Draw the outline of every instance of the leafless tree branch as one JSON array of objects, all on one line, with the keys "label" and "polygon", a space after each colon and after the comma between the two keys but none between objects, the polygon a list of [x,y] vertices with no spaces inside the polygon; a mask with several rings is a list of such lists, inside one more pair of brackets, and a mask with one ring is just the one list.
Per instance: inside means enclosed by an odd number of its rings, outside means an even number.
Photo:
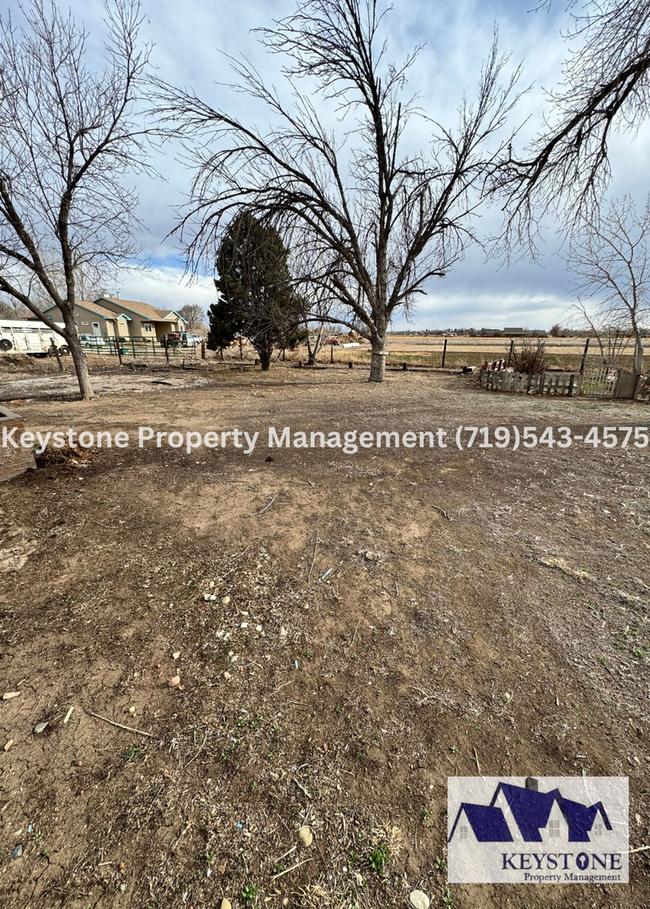
[{"label": "leafless tree branch", "polygon": [[[285,75],[294,96],[287,105],[245,60],[232,61],[242,90],[264,105],[273,124],[265,131],[199,99],[195,93],[158,83],[158,113],[172,134],[183,137],[196,168],[191,190],[191,203],[177,230],[187,248],[187,266],[192,272],[213,261],[218,238],[232,214],[244,208],[273,221],[285,238],[297,232],[309,246],[313,261],[321,263],[329,294],[372,343],[371,382],[383,379],[386,331],[396,311],[407,312],[428,279],[443,275],[462,258],[466,245],[476,240],[471,220],[488,192],[487,179],[504,156],[508,141],[499,137],[515,99],[516,72],[504,86],[500,82],[506,61],[499,55],[495,41],[481,75],[476,103],[462,105],[456,129],[445,129],[431,121],[432,137],[428,153],[412,152],[409,125],[421,113],[404,93],[407,73],[418,49],[400,66],[386,63],[387,46],[381,37],[382,17],[376,0],[305,0],[293,15],[261,31],[263,44],[286,59]],[[333,102],[345,135],[327,128],[311,99],[314,90],[324,102]],[[298,91],[300,80],[308,80],[308,88]]]}]

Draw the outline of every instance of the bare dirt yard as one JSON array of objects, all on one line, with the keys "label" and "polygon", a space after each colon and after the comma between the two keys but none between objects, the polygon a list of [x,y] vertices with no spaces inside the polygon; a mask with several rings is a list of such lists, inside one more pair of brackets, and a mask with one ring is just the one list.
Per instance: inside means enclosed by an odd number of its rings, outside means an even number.
[{"label": "bare dirt yard", "polygon": [[[286,365],[269,373],[190,374],[191,385],[157,385],[155,394],[135,394],[126,375],[85,404],[66,393],[10,393],[29,430],[121,430],[136,435],[141,424],[163,431],[260,431],[252,455],[231,447],[192,451],[151,446],[44,454],[40,468],[0,487],[0,694],[17,693],[0,702],[0,905],[5,909],[217,909],[225,896],[234,906],[358,909],[406,907],[413,888],[429,894],[432,906],[611,909],[650,906],[650,851],[630,855],[630,885],[447,885],[447,776],[629,776],[631,850],[650,844],[649,641],[650,479],[648,448],[455,449],[270,449],[266,446],[268,426],[304,431],[421,431],[462,425],[536,427],[648,426],[650,409],[632,402],[527,398],[482,392],[472,377],[390,373],[384,385],[369,386],[364,369],[298,370]],[[311,846],[297,842],[303,824],[314,834]]]}]

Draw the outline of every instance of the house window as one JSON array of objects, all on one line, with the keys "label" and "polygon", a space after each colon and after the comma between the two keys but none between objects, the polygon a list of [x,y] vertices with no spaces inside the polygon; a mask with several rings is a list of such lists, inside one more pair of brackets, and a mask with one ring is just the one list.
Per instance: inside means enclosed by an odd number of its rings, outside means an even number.
[{"label": "house window", "polygon": [[549,838],[560,838],[561,834],[561,824],[559,819],[549,820]]},{"label": "house window", "polygon": [[461,825],[459,829],[460,838],[460,842],[469,840],[469,828],[465,825]]},{"label": "house window", "polygon": [[593,828],[592,832],[594,836],[598,837],[602,836],[603,832],[603,827],[601,823],[596,823]]},{"label": "house window", "polygon": [[144,323],[143,327],[146,334],[147,333],[152,333],[152,325],[149,323]]}]

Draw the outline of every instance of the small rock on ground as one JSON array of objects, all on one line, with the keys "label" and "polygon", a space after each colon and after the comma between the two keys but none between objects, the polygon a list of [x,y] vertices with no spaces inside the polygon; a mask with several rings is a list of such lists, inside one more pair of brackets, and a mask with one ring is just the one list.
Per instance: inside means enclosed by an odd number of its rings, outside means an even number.
[{"label": "small rock on ground", "polygon": [[308,847],[312,845],[313,839],[313,834],[308,826],[304,826],[299,829],[298,833],[298,837],[299,841],[303,846]]},{"label": "small rock on ground", "polygon": [[409,900],[411,906],[415,909],[429,909],[430,901],[427,895],[423,892],[419,890],[415,890],[410,893]]}]

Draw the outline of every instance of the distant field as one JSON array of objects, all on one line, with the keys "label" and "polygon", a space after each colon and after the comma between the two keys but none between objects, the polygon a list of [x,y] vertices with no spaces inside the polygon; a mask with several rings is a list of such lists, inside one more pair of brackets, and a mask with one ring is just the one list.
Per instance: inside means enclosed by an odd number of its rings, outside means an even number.
[{"label": "distant field", "polygon": [[[500,358],[507,358],[510,346],[510,338],[478,338],[456,337],[448,339],[445,365],[452,368],[466,365],[479,366],[486,360],[491,361]],[[439,337],[414,337],[406,335],[390,335],[388,341],[388,366],[406,362],[414,365],[441,366],[445,338]],[[579,370],[587,338],[575,338],[563,339],[547,338],[546,343],[550,367]],[[350,348],[334,347],[335,361],[351,360],[359,363],[370,359],[370,345],[363,342],[360,348]],[[597,342],[592,338],[587,362],[594,363],[600,360]],[[628,356],[621,357],[621,366],[632,367],[632,347]],[[329,349],[320,354],[321,361],[329,358]]]}]

